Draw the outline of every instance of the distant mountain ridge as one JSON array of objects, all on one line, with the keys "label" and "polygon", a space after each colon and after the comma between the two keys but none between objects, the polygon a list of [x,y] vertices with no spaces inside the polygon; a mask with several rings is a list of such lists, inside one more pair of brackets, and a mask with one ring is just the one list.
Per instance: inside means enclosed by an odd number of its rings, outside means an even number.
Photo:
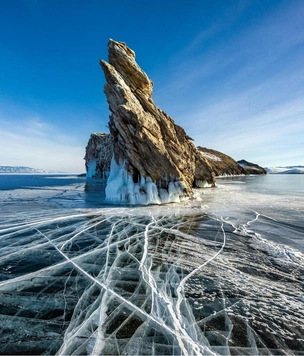
[{"label": "distant mountain ridge", "polygon": [[304,166],[303,165],[299,165],[297,166],[293,166],[279,167],[280,168],[285,168],[294,169],[294,168],[298,169],[302,169],[303,168],[304,170]]},{"label": "distant mountain ridge", "polygon": [[243,159],[236,162],[246,170],[248,174],[254,174],[252,175],[259,174],[267,174],[267,171],[262,167],[258,165],[247,161]]},{"label": "distant mountain ridge", "polygon": [[58,172],[44,170],[42,169],[37,169],[29,167],[23,166],[0,166],[0,173],[12,173],[16,174],[21,173],[56,173]]},{"label": "distant mountain ridge", "polygon": [[265,170],[270,174],[304,174],[304,167],[303,165],[299,165],[297,166],[275,167],[265,167]]}]

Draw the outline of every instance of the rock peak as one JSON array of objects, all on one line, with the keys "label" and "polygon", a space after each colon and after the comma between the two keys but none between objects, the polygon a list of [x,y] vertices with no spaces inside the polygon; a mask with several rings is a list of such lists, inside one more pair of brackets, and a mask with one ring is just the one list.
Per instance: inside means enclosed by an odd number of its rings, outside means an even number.
[{"label": "rock peak", "polygon": [[108,51],[110,55],[110,53],[114,53],[117,51],[117,47],[118,48],[122,51],[126,53],[131,57],[133,57],[134,60],[135,58],[135,52],[131,49],[123,42],[116,41],[112,39],[109,39],[108,46]]},{"label": "rock peak", "polygon": [[135,60],[135,52],[127,46],[124,42],[120,42],[110,39],[108,43],[108,61],[110,65],[112,65],[121,76],[132,91],[140,90],[147,95],[151,96],[152,94],[153,83],[148,77],[144,71],[139,67]]},{"label": "rock peak", "polygon": [[165,113],[156,106],[152,99],[152,93],[153,83],[135,61],[135,53],[124,43],[110,39],[108,45],[109,61],[100,61],[106,80],[104,89],[111,113],[109,123],[110,134],[113,140],[114,159],[111,165],[111,172],[108,182],[108,199],[116,200],[123,196],[122,200],[132,202],[144,201],[144,196],[148,197],[146,201],[151,202],[151,193],[153,197],[152,202],[169,201],[178,201],[181,197],[190,195],[193,186],[214,185],[215,181],[213,170],[206,159],[201,155],[185,132],[183,128],[179,126]]}]

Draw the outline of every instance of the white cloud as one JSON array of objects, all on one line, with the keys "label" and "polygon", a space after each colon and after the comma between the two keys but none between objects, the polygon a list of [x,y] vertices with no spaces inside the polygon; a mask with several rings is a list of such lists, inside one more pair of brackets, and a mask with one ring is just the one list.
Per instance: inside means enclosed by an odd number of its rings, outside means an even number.
[{"label": "white cloud", "polygon": [[73,138],[67,133],[61,132],[59,128],[46,122],[41,119],[33,118],[21,120],[9,120],[2,117],[0,121],[0,134],[1,140],[0,161],[0,165],[19,165],[48,170],[57,170],[65,172],[84,172],[85,168],[83,159],[85,152],[85,142],[77,142],[77,138]]},{"label": "white cloud", "polygon": [[[219,150],[230,155],[236,159],[244,158],[250,160],[260,160],[259,164],[266,165],[273,165],[275,161],[283,165],[303,163],[304,155],[302,154],[304,145],[304,103],[301,96],[272,107],[264,108],[261,111],[251,110],[246,106],[246,94],[243,98],[239,98],[235,101],[219,103],[217,108],[207,108],[199,113],[196,113],[194,119],[188,118],[193,126],[187,131],[195,140],[196,144],[205,146]],[[215,120],[199,120],[199,117],[207,118],[212,112],[215,113]],[[296,161],[301,158],[302,156],[302,161]]]},{"label": "white cloud", "polygon": [[[298,2],[289,7],[287,2],[282,6],[277,5],[277,10],[273,13],[268,13],[268,16],[258,17],[255,22],[243,27],[238,31],[234,31],[235,21],[239,27],[242,17],[242,13],[238,19],[233,15],[233,22],[230,17],[226,20],[211,26],[200,33],[182,50],[171,59],[172,65],[168,75],[167,85],[155,90],[155,100],[163,105],[169,102],[174,106],[174,101],[179,102],[185,94],[190,100],[190,104],[197,100],[205,101],[217,99],[216,95],[220,96],[226,95],[227,91],[231,92],[262,82],[275,76],[280,76],[284,72],[290,75],[303,69],[303,51],[300,46],[304,43],[304,24],[302,15],[304,7],[302,3]],[[226,30],[230,35],[225,35]]]},{"label": "white cloud", "polygon": [[[241,158],[259,160],[262,165],[281,164],[304,164],[303,148],[304,144],[304,96],[303,87],[304,77],[303,64],[304,24],[302,14],[303,4],[299,2],[290,6],[286,3],[282,6],[278,5],[276,12],[257,19],[254,24],[237,32],[230,31],[227,42],[221,34],[224,28],[220,26],[214,26],[202,32],[172,60],[176,67],[168,80],[169,84],[156,93],[156,100],[186,131],[194,139],[196,144],[219,150],[237,159]],[[220,41],[214,41],[215,34]]]}]

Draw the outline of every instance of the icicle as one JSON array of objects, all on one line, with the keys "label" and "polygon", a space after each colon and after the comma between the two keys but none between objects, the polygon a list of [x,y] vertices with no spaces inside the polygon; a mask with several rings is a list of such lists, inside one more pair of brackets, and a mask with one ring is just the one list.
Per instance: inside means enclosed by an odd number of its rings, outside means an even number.
[{"label": "icicle", "polygon": [[138,183],[134,183],[132,175],[128,173],[125,166],[125,162],[119,165],[112,157],[110,174],[108,180],[106,188],[106,200],[113,203],[131,204],[134,205],[162,204],[172,202],[180,202],[182,199],[184,187],[180,181],[170,182],[168,185],[168,190],[164,189],[159,189],[151,178],[152,177],[144,177],[139,175]]}]

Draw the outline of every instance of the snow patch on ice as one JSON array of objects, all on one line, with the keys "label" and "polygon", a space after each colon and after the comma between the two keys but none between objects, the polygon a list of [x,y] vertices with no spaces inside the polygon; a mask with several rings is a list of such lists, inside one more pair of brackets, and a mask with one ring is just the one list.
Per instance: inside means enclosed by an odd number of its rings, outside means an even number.
[{"label": "snow patch on ice", "polygon": [[150,177],[139,177],[138,182],[135,183],[131,174],[126,171],[125,163],[118,164],[113,157],[111,163],[111,169],[106,188],[106,201],[114,203],[118,203],[136,205],[161,204],[165,203],[180,202],[186,198],[183,196],[184,186],[181,181],[172,181],[168,183],[168,189],[159,189]]}]

